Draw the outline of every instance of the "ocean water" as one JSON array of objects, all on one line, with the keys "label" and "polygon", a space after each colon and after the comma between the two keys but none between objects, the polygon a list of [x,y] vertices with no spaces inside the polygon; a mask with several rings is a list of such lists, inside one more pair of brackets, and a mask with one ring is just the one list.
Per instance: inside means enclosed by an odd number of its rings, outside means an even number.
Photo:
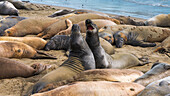
[{"label": "ocean water", "polygon": [[79,9],[86,9],[103,12],[106,13],[121,15],[128,16],[136,17],[141,18],[147,19],[159,14],[170,14],[170,0],[28,0],[33,3],[37,3],[51,5],[66,7],[74,8]]}]

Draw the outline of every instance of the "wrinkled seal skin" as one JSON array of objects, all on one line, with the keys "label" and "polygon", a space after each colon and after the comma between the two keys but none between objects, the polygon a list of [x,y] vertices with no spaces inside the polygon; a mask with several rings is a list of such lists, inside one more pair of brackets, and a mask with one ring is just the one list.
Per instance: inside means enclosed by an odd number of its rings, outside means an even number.
[{"label": "wrinkled seal skin", "polygon": [[40,50],[40,49],[44,49],[44,48],[46,44],[48,42],[43,39],[38,37],[0,37],[0,41],[15,41],[24,43],[30,46],[35,49]]},{"label": "wrinkled seal skin", "polygon": [[59,87],[53,90],[47,92],[41,93],[39,93],[32,96],[54,96],[52,95],[59,96],[95,96],[93,95],[98,96],[135,96],[143,90],[145,88],[141,85],[136,83],[118,82],[99,81],[93,81],[89,82],[78,82],[71,84]]},{"label": "wrinkled seal skin", "polygon": [[136,96],[170,96],[168,95],[170,92],[169,93],[170,89],[170,84],[169,86],[170,82],[170,76],[167,77],[160,80],[154,81],[148,85],[146,87],[141,93]]},{"label": "wrinkled seal skin", "polygon": [[153,26],[166,27],[170,27],[170,14],[160,14],[158,15],[157,15],[147,20],[145,23],[146,26]]},{"label": "wrinkled seal skin", "polygon": [[58,19],[52,18],[28,18],[30,19],[26,19],[19,22],[14,26],[10,28],[5,30],[5,36],[21,37],[23,36],[30,35],[36,35],[44,30],[49,26],[57,21],[58,21]]},{"label": "wrinkled seal skin", "polygon": [[72,27],[72,33],[70,37],[70,51],[68,59],[59,67],[55,70],[47,74],[38,81],[33,87],[32,94],[37,93],[39,91],[48,84],[62,81],[63,80],[67,80],[71,78],[81,72],[85,70],[94,69],[95,69],[95,61],[92,53],[86,42],[82,36],[81,37],[80,28],[77,24],[74,24]]},{"label": "wrinkled seal skin", "polygon": [[121,24],[133,25],[138,26],[144,26],[145,25],[144,22],[140,21],[141,22],[136,22],[136,21],[130,18],[130,16],[126,17],[127,16],[115,16],[117,17],[112,17],[120,21]]},{"label": "wrinkled seal skin", "polygon": [[69,48],[70,38],[70,36],[64,35],[55,35],[55,36],[51,38],[49,42],[46,44],[44,49],[47,51],[52,50],[66,50],[66,52]]},{"label": "wrinkled seal skin", "polygon": [[10,17],[7,17],[4,19],[0,21],[0,36],[4,36],[5,35],[4,31],[9,28],[13,26],[20,21],[26,19],[26,17],[12,16],[8,16]]},{"label": "wrinkled seal skin", "polygon": [[0,75],[0,79],[12,78],[17,77],[22,77],[26,78],[31,76],[36,75],[40,73],[47,68],[46,67],[46,66],[39,64],[33,64],[32,66],[28,66],[20,62],[6,58],[4,58],[0,57],[0,73],[1,73]]},{"label": "wrinkled seal skin", "polygon": [[136,28],[126,29],[118,32],[114,34],[114,41],[115,39],[114,43],[116,44],[116,47],[120,48],[125,44],[131,45],[133,46],[148,47],[152,47],[156,46],[156,44],[152,42],[161,42],[166,39],[166,38],[170,36],[170,29],[168,28],[155,27],[151,26],[137,26]]},{"label": "wrinkled seal skin", "polygon": [[[131,54],[128,54],[124,53],[111,55],[111,56],[106,53],[103,49],[100,44],[98,33],[98,29],[96,25],[89,19],[87,19],[86,22],[87,31],[86,36],[86,40],[88,44],[94,55],[96,63],[96,68],[116,68],[120,69],[123,68],[127,68],[132,67],[138,65],[142,65],[142,62],[140,62],[138,58],[135,56]],[[148,63],[146,62],[144,63],[143,64]]]},{"label": "wrinkled seal skin", "polygon": [[88,45],[92,51],[93,52],[96,64],[96,68],[107,68],[107,67],[109,64],[107,60],[106,54],[105,51],[100,44],[98,33],[98,29],[96,25],[89,19],[88,18],[85,22],[86,24],[86,30],[87,28],[86,37],[86,41]]},{"label": "wrinkled seal skin", "polygon": [[18,11],[14,6],[13,4],[7,1],[1,1],[0,4],[0,14],[3,15],[14,15],[18,16],[19,12]]},{"label": "wrinkled seal skin", "polygon": [[165,63],[154,63],[151,69],[152,70],[150,70],[147,72],[145,74],[134,81],[135,82],[140,84],[146,86],[150,83],[152,82],[166,77],[169,76],[170,72],[170,65]]},{"label": "wrinkled seal skin", "polygon": [[[67,19],[64,19],[60,20],[50,26],[45,30],[41,33],[36,36],[41,37],[47,39],[52,37],[58,33],[59,32],[66,29],[67,27],[65,23],[65,20]],[[114,20],[111,18],[105,16],[89,13],[85,14],[81,14],[77,15],[67,18],[68,19],[74,24],[75,24],[81,21],[88,19],[105,19],[113,21],[112,20],[114,21],[115,19]]]}]

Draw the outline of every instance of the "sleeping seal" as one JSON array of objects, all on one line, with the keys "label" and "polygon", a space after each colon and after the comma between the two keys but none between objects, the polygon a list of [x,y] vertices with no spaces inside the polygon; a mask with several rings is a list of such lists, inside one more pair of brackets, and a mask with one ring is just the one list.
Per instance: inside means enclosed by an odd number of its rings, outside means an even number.
[{"label": "sleeping seal", "polygon": [[154,81],[148,85],[146,87],[141,93],[136,96],[170,96],[168,95],[170,92],[169,93],[170,89],[170,76],[169,76],[167,77],[166,77],[160,80]]},{"label": "sleeping seal", "polygon": [[3,15],[14,15],[18,16],[19,12],[18,11],[14,6],[13,4],[7,1],[1,1],[0,4],[0,14]]},{"label": "sleeping seal", "polygon": [[[86,42],[82,36],[81,37],[80,28],[77,24],[74,24],[72,27],[72,33],[70,37],[70,51],[68,59],[60,66],[55,70],[47,74],[40,79],[33,87],[32,94],[36,93],[38,92],[48,84],[62,81],[63,80],[67,80],[71,78],[81,72],[85,70],[95,69],[95,61],[92,53]],[[29,92],[28,93],[29,95]]]},{"label": "sleeping seal", "polygon": [[142,76],[136,79],[134,82],[141,84],[145,86],[146,86],[150,83],[152,82],[166,77],[169,76],[170,72],[170,65],[165,63],[154,63],[152,66],[151,70],[150,70],[147,72]]}]

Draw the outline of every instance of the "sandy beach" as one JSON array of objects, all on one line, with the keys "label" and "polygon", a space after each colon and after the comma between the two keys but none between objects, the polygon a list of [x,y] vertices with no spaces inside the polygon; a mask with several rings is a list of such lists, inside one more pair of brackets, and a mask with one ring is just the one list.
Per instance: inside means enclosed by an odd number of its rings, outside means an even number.
[{"label": "sandy beach", "polygon": [[[30,86],[31,86],[36,82],[43,76],[56,68],[64,62],[67,58],[67,57],[64,50],[60,50],[56,51],[57,50],[48,51],[46,51],[40,50],[46,53],[50,54],[58,58],[56,60],[52,59],[51,60],[49,59],[25,59],[27,58],[21,59],[13,59],[19,61],[25,63],[23,64],[31,65],[35,63],[39,63],[43,64],[52,65],[52,67],[38,75],[27,78],[21,78],[21,77],[9,79],[4,79],[0,80],[0,96],[23,96]],[[118,53],[130,53],[134,54],[138,57],[140,57],[144,56],[148,57],[150,62],[155,62],[159,60],[159,62],[169,63],[170,65],[170,59],[167,55],[158,53],[159,52],[154,53],[152,52],[154,47],[150,47],[144,48],[140,47],[136,47],[129,45],[124,45],[123,48],[115,48],[117,54]],[[37,18],[42,17],[46,17],[52,14],[56,11],[60,9],[72,9],[70,8],[61,7],[44,5],[36,4],[32,4],[34,5],[33,7],[37,10],[19,10],[19,15],[25,17],[33,17]],[[138,66],[130,68],[130,69],[134,69],[139,70],[143,72],[147,72],[151,67],[153,63],[150,63],[143,66]],[[139,18],[133,18],[139,21],[143,20],[145,19]],[[110,14],[108,15],[113,16],[115,16],[116,15]],[[161,43],[157,42],[155,43],[159,44]],[[6,17],[8,16],[4,16],[2,17]]]}]

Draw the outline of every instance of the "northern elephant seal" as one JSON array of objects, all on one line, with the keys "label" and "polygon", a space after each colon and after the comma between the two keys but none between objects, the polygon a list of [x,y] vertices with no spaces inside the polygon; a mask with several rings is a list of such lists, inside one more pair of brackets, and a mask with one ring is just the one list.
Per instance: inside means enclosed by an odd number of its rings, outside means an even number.
[{"label": "northern elephant seal", "polygon": [[113,35],[114,37],[114,41],[115,39],[114,43],[116,44],[116,47],[120,48],[125,44],[131,45],[133,46],[148,47],[152,47],[156,46],[156,44],[152,42],[160,42],[164,40],[168,37],[170,36],[170,29],[166,28],[157,27],[149,26],[137,26],[136,28],[126,29],[123,30],[118,32]]},{"label": "northern elephant seal", "polygon": [[146,86],[150,83],[152,82],[166,77],[169,76],[170,72],[170,65],[165,63],[154,63],[151,69],[152,70],[150,70],[147,72],[142,76],[136,79],[134,82],[141,84],[145,86]]},{"label": "northern elephant seal", "polygon": [[160,14],[158,15],[157,15],[147,20],[145,23],[146,26],[153,26],[166,27],[170,27],[170,14]]},{"label": "northern elephant seal", "polygon": [[45,67],[47,66],[40,64],[34,64],[30,66],[24,64],[20,62],[6,58],[4,58],[0,57],[0,70],[1,74],[0,75],[0,79],[12,78],[17,77],[26,77],[24,78],[36,75],[40,73],[47,68]]},{"label": "northern elephant seal", "polygon": [[73,78],[69,80],[61,82],[57,82],[53,84],[49,84],[44,88],[40,91],[43,92],[48,91],[58,87],[64,85],[75,82],[82,81],[87,81],[85,82],[92,81],[104,81],[119,82],[132,82],[139,77],[143,75],[143,73],[141,71],[129,69],[94,69],[90,70],[87,70],[82,72]]},{"label": "northern elephant seal", "polygon": [[[66,29],[67,28],[65,24],[65,19],[62,19],[58,21],[50,26],[45,30],[41,33],[36,36],[40,37],[45,38],[47,39],[52,37],[58,33],[59,32]],[[81,21],[88,19],[105,19],[113,21],[116,20],[105,16],[89,13],[86,14],[81,14],[77,15],[67,18],[68,19],[74,24],[75,24]]]},{"label": "northern elephant seal", "polygon": [[40,49],[44,49],[44,48],[46,44],[48,42],[43,39],[38,37],[0,37],[0,41],[13,41],[22,42],[30,46],[35,49],[40,50]]},{"label": "northern elephant seal", "polygon": [[27,35],[31,35],[31,34],[35,35],[41,32],[47,28],[49,26],[57,21],[58,21],[58,19],[50,18],[28,18],[30,19],[26,19],[19,22],[14,26],[10,28],[5,30],[5,36],[21,37]]},{"label": "northern elephant seal", "polygon": [[39,58],[43,58],[56,59],[56,58],[41,52],[35,50],[35,49],[28,45],[21,42],[9,41],[0,41],[0,57],[13,58],[36,58],[34,59]]},{"label": "northern elephant seal", "polygon": [[4,36],[5,35],[4,31],[9,28],[13,26],[20,21],[26,19],[26,17],[14,16],[10,16],[8,17],[7,17],[0,21],[0,36]]},{"label": "northern elephant seal", "polygon": [[124,16],[114,16],[116,17],[112,17],[120,21],[121,24],[133,25],[138,26],[144,26],[144,22],[140,21],[138,21],[138,22],[133,19],[129,16],[128,17]]},{"label": "northern elephant seal", "polygon": [[[117,24],[109,20],[99,19],[92,19],[93,22],[97,25],[99,29],[105,26],[108,26],[117,25]],[[78,23],[78,25],[79,25],[81,29],[81,33],[86,33],[86,31],[85,20]],[[71,27],[68,31],[67,28],[65,32],[64,30],[62,33],[62,35],[69,35],[71,32]],[[61,32],[57,33],[59,34],[60,33],[61,35]]]},{"label": "northern elephant seal", "polygon": [[20,0],[0,0],[3,1],[7,1],[11,3],[18,9],[30,9],[26,7],[25,3]]},{"label": "northern elephant seal", "polygon": [[18,16],[19,12],[14,6],[13,4],[7,1],[1,1],[0,4],[0,14],[3,15],[14,15]]},{"label": "northern elephant seal", "polygon": [[86,37],[86,41],[88,44],[94,55],[96,63],[96,68],[119,68],[117,69],[132,67],[138,65],[142,65],[142,62],[135,56],[131,54],[126,53],[116,54],[115,54],[111,56],[106,53],[100,45],[100,43],[98,33],[98,29],[96,25],[89,19],[86,20],[87,33]]},{"label": "northern elephant seal", "polygon": [[166,77],[160,80],[154,81],[148,85],[146,87],[141,93],[136,96],[168,96],[166,95],[170,96],[168,95],[170,92],[169,93],[170,89],[170,84],[169,86],[170,82],[170,76]]},{"label": "northern elephant seal", "polygon": [[142,85],[135,83],[120,82],[122,83],[115,82],[101,81],[92,81],[94,82],[90,81],[92,82],[78,82],[71,84],[59,87],[50,91],[48,91],[43,93],[39,93],[32,96],[52,96],[50,95],[55,94],[57,96],[69,96],[67,95],[72,96],[95,96],[93,95],[98,96],[135,96],[141,92],[144,88]]},{"label": "northern elephant seal", "polygon": [[[65,51],[69,50],[69,41],[70,43],[69,39],[70,41],[70,36],[64,35],[57,35],[53,36],[50,40],[50,42],[49,40],[45,46],[44,50],[48,51],[51,50],[67,50]],[[114,47],[109,43],[105,40],[101,38],[99,38],[100,42],[101,42],[101,46],[103,47],[106,52],[106,53],[110,54],[110,55],[115,53]],[[86,34],[84,33],[82,34],[85,39],[86,35]]]},{"label": "northern elephant seal", "polygon": [[[71,78],[81,72],[85,70],[95,69],[95,61],[92,53],[86,42],[82,36],[81,37],[80,28],[77,24],[74,24],[72,27],[72,33],[70,37],[70,51],[68,59],[59,67],[55,70],[47,74],[40,79],[33,87],[32,94],[37,93],[39,91],[48,84],[62,81],[63,80],[67,80]],[[29,95],[29,92],[28,93]]]}]

